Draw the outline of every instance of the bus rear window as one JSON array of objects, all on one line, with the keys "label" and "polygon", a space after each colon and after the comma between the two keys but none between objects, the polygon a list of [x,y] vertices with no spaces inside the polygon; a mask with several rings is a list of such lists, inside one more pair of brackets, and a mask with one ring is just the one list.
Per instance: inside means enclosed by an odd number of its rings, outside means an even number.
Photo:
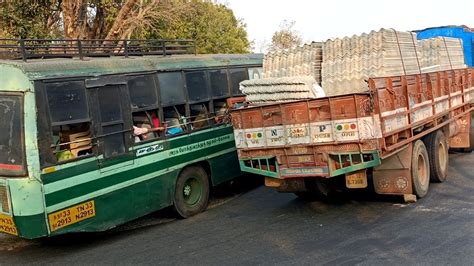
[{"label": "bus rear window", "polygon": [[0,172],[0,176],[16,176],[25,174],[24,159],[24,151],[23,134],[22,130],[23,126],[22,111],[22,97],[18,95],[0,95]]}]

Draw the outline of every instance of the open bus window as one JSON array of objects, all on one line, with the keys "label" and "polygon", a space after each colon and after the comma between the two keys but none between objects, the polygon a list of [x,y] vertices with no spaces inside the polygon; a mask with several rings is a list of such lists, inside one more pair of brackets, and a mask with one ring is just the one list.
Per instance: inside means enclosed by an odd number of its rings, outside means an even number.
[{"label": "open bus window", "polygon": [[80,157],[89,155],[93,154],[92,137],[89,123],[75,123],[77,124],[72,124],[57,126],[53,126],[52,131],[52,141],[53,145],[52,148],[58,162],[70,160]]},{"label": "open bus window", "polygon": [[25,174],[24,159],[24,151],[23,134],[22,130],[23,126],[22,107],[22,97],[18,95],[0,95],[0,171],[0,175],[20,175]]},{"label": "open bus window", "polygon": [[53,156],[57,162],[62,162],[89,155],[93,153],[91,128],[88,104],[85,85],[83,81],[63,81],[61,82],[45,83],[46,101],[48,107],[51,124],[49,129],[51,133],[51,148]]},{"label": "open bus window", "polygon": [[229,70],[231,79],[231,85],[232,96],[238,96],[242,95],[242,93],[239,88],[240,84],[239,86],[240,82],[241,82],[248,79],[247,72],[248,71],[244,68],[239,68],[235,69],[231,69]]},{"label": "open bus window", "polygon": [[225,100],[217,100],[219,101],[214,101],[214,111],[215,115],[214,119],[215,123],[219,124],[224,122],[224,117],[228,108],[227,104]]},{"label": "open bus window", "polygon": [[195,71],[191,72],[185,72],[186,84],[188,95],[189,101],[193,102],[204,101],[209,99],[209,86],[205,71]]},{"label": "open bus window", "polygon": [[167,73],[158,73],[158,80],[160,89],[161,99],[162,105],[167,106],[179,104],[184,104],[185,102],[184,88],[184,84],[181,72],[171,72]]},{"label": "open bus window", "polygon": [[49,107],[49,113],[51,118],[51,122],[53,125],[68,124],[72,121],[77,122],[82,122],[89,119],[89,115],[86,94],[86,89],[83,81],[70,81],[66,82],[46,83],[47,102]]},{"label": "open bus window", "polygon": [[166,133],[164,133],[168,136],[172,135],[176,135],[185,132],[187,129],[187,120],[185,116],[185,107],[184,105],[181,105],[177,106],[165,107],[163,110],[164,118],[166,125]]},{"label": "open bus window", "polygon": [[[152,111],[133,112],[132,116],[133,123],[134,129],[134,134],[135,142],[148,141],[157,138],[161,136],[161,128],[162,126],[157,114],[156,110]],[[139,130],[144,129],[146,130]]]},{"label": "open bus window", "polygon": [[197,129],[209,126],[209,113],[206,104],[196,104],[190,106],[191,115],[192,129]]},{"label": "open bus window", "polygon": [[213,98],[218,98],[227,97],[230,95],[228,86],[227,71],[226,69],[222,69],[220,70],[215,70],[209,71],[209,75],[210,79],[211,87]]},{"label": "open bus window", "polygon": [[128,82],[128,86],[130,97],[132,109],[140,109],[152,107],[157,106],[157,98],[155,84],[152,76],[148,75],[146,76],[139,76],[131,78]]}]

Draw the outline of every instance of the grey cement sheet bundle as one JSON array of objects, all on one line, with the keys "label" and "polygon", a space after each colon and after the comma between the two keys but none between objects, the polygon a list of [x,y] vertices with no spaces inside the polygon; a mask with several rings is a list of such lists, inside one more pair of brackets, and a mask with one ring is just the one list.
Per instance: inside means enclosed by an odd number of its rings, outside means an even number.
[{"label": "grey cement sheet bundle", "polygon": [[368,34],[325,41],[323,48],[322,77],[322,86],[327,95],[337,95],[347,93],[362,92],[367,90],[366,80],[370,77],[379,77],[416,74],[442,70],[455,69],[465,67],[464,62],[462,43],[460,39],[448,38],[437,38],[418,41],[414,32],[402,32],[389,29],[382,29],[378,31],[373,31]]},{"label": "grey cement sheet bundle", "polygon": [[312,76],[319,85],[321,82],[322,42],[313,42],[296,48],[270,52],[265,55],[263,63],[264,77],[269,78],[304,76]]},{"label": "grey cement sheet bundle", "polygon": [[390,29],[382,29],[380,30],[353,36],[329,40],[323,43],[313,42],[293,49],[269,52],[264,56],[263,69],[265,79],[248,81],[241,83],[241,91],[247,95],[247,101],[256,103],[279,102],[318,97],[322,95],[330,96],[367,91],[368,87],[366,80],[371,77],[381,77],[416,74],[453,69],[465,68],[462,40],[454,38],[440,37],[421,40],[417,40],[415,32],[403,32]]}]

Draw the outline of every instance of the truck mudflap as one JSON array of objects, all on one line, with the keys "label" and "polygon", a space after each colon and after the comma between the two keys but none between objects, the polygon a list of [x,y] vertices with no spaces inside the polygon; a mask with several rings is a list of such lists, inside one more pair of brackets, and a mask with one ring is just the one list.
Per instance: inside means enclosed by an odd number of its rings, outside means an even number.
[{"label": "truck mudflap", "polygon": [[308,177],[325,177],[327,178],[352,173],[361,170],[377,166],[381,164],[381,160],[378,151],[370,151],[361,153],[357,152],[333,153],[329,153],[327,164],[322,166],[305,166],[301,165],[295,166],[282,166],[279,164],[276,156],[260,157],[239,160],[240,164],[241,170],[247,172],[262,175],[273,178],[282,179]]}]

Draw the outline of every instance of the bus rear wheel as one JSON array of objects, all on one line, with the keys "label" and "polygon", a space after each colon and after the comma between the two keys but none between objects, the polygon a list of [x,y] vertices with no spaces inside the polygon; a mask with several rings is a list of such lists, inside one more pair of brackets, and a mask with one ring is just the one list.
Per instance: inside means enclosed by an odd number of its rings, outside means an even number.
[{"label": "bus rear wheel", "polygon": [[437,182],[441,182],[445,181],[447,177],[448,163],[449,158],[448,151],[448,146],[446,137],[443,131],[439,130],[429,135],[426,141],[430,163],[430,176],[431,180]]},{"label": "bus rear wheel", "polygon": [[174,203],[173,205],[176,212],[181,218],[187,218],[197,214],[203,211],[207,208],[209,197],[209,182],[207,173],[202,167],[196,166],[190,166],[182,170],[177,179],[176,184],[174,198]]},{"label": "bus rear wheel", "polygon": [[417,140],[413,145],[411,170],[412,176],[412,180],[414,193],[418,198],[422,198],[427,194],[429,186],[430,176],[430,166],[428,153],[425,145],[422,140]]}]

